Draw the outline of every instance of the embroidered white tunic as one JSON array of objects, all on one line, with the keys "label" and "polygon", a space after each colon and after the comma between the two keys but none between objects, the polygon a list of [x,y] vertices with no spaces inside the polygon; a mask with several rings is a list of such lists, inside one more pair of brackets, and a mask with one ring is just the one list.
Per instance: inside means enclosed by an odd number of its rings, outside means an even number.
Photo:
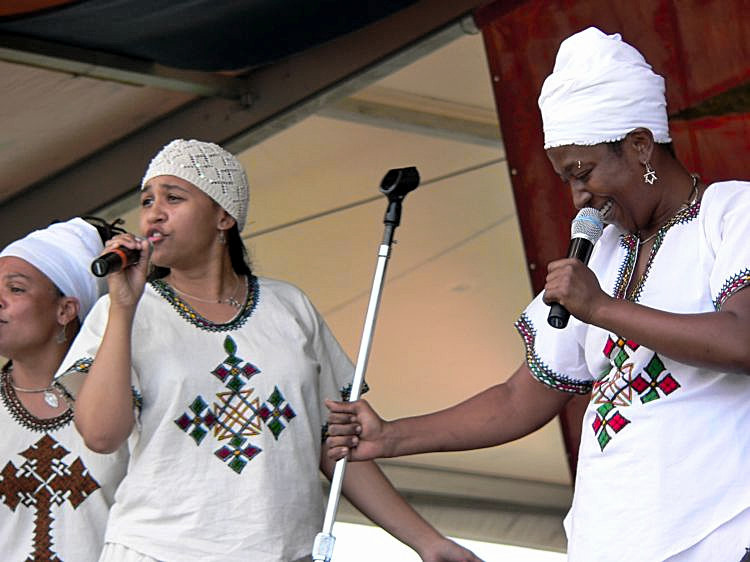
[{"label": "embroidered white tunic", "polygon": [[72,409],[54,418],[44,419],[36,418],[25,409],[13,390],[7,373],[3,373],[0,382],[0,425],[3,429],[0,460],[0,548],[2,561],[38,560],[97,561],[102,548],[106,521],[116,487],[124,475],[128,453],[125,448],[111,455],[101,455],[88,450],[74,427]]},{"label": "embroidered white tunic", "polygon": [[[718,372],[686,365],[604,330],[583,323],[572,317],[566,329],[551,329],[546,320],[549,309],[539,296],[528,306],[516,325],[526,344],[526,361],[536,379],[561,391],[593,394],[585,413],[573,504],[566,520],[570,561],[659,561],[684,551],[750,506],[750,488],[746,476],[750,453],[750,376]],[[646,270],[631,299],[646,306],[676,313],[698,313],[719,310],[729,297],[750,284],[750,183],[735,181],[712,184],[700,201],[683,210],[657,233]],[[608,225],[596,246],[589,264],[605,292],[623,299],[637,255],[637,238]],[[750,542],[750,531],[743,540]]]},{"label": "embroidered white tunic", "polygon": [[[128,472],[116,495],[105,540],[121,544],[160,560],[185,562],[239,560],[290,561],[309,554],[322,524],[324,502],[319,469],[323,430],[327,414],[324,398],[341,399],[351,382],[354,367],[306,296],[299,289],[280,281],[252,277],[244,309],[228,324],[214,324],[202,318],[161,281],[147,285],[137,310],[133,330],[133,385],[141,404]],[[105,295],[91,311],[66,363],[95,356],[106,323],[109,301]]]}]

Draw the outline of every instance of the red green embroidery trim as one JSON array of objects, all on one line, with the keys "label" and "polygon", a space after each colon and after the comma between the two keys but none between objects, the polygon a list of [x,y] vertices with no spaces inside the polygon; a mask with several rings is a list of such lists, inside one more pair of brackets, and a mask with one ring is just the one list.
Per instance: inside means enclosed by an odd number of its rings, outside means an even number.
[{"label": "red green embroidery trim", "polygon": [[259,290],[257,277],[251,275],[247,277],[247,297],[239,314],[229,322],[221,324],[215,323],[203,317],[177,295],[169,284],[161,280],[155,280],[150,282],[153,289],[166,300],[177,311],[179,315],[193,325],[201,329],[212,332],[219,332],[232,331],[242,327],[252,314],[258,302]]},{"label": "red green embroidery trim", "polygon": [[[696,218],[700,210],[701,202],[697,201],[691,205],[680,211],[659,229],[651,248],[643,275],[639,278],[629,298],[633,302],[638,302],[651,269],[655,257],[665,238],[668,231],[675,225],[689,222]],[[638,237],[633,234],[627,233],[620,236],[620,246],[626,250],[626,255],[619,269],[613,297],[625,300],[627,287],[632,277],[637,259]]]},{"label": "red green embroidery trim", "polygon": [[526,349],[526,362],[532,375],[539,381],[547,386],[563,392],[579,394],[587,394],[592,389],[592,383],[573,379],[565,375],[555,372],[541,360],[535,350],[535,344],[536,332],[531,321],[525,313],[522,313],[518,320],[514,325],[522,338]]},{"label": "red green embroidery trim", "polygon": [[716,298],[713,302],[715,310],[719,310],[729,298],[740,290],[750,285],[750,269],[744,269],[726,281]]}]

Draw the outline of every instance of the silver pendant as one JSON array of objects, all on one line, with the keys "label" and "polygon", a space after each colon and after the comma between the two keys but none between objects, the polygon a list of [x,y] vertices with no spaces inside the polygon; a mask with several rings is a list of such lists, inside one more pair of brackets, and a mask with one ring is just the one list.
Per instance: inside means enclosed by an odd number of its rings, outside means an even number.
[{"label": "silver pendant", "polygon": [[46,390],[44,393],[44,401],[51,407],[56,409],[59,405],[59,400],[56,394],[51,390]]},{"label": "silver pendant", "polygon": [[241,309],[242,307],[241,303],[237,301],[234,297],[230,297],[225,300],[226,304],[227,304],[237,309]]}]

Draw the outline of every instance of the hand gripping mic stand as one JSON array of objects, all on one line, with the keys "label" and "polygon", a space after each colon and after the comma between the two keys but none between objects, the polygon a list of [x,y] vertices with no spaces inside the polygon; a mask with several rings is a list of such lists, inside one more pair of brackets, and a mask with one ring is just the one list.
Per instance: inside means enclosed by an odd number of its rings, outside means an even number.
[{"label": "hand gripping mic stand", "polygon": [[[379,248],[377,262],[356,365],[349,402],[357,401],[360,396],[371,345],[372,336],[384,281],[386,267],[395,230],[400,224],[402,201],[409,192],[417,188],[420,180],[419,174],[415,166],[390,170],[381,181],[380,191],[388,197],[388,205],[384,220],[385,227],[383,240]],[[322,532],[316,536],[312,554],[314,561],[330,562],[332,556],[335,538],[332,534],[332,530],[340,497],[347,460],[345,457],[337,461],[332,479],[327,507]]]}]

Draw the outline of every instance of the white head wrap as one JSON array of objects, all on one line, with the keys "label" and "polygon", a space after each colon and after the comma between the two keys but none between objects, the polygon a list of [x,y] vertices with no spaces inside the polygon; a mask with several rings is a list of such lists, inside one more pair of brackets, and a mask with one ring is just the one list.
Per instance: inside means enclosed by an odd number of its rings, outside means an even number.
[{"label": "white head wrap", "polygon": [[81,218],[75,218],[69,221],[53,224],[44,229],[33,231],[25,237],[10,244],[0,252],[0,257],[13,256],[24,260],[42,272],[65,296],[78,298],[79,303],[79,320],[82,322],[98,298],[106,292],[106,285],[104,281],[95,277],[90,270],[91,261],[100,254],[103,248],[102,240],[96,228]]},{"label": "white head wrap", "polygon": [[233,155],[216,144],[202,141],[177,139],[167,144],[151,161],[141,183],[141,190],[151,178],[163,175],[171,175],[189,182],[204,192],[215,201],[236,220],[239,231],[244,228],[248,212],[249,188],[246,174],[241,164]]},{"label": "white head wrap", "polygon": [[651,67],[637,50],[621,40],[620,34],[606,35],[594,26],[566,38],[560,46],[552,74],[544,82],[539,99],[545,138],[545,148],[568,145],[592,145],[620,140],[635,128],[644,127],[650,129],[656,143],[670,143],[666,105],[664,79],[653,72]]}]

